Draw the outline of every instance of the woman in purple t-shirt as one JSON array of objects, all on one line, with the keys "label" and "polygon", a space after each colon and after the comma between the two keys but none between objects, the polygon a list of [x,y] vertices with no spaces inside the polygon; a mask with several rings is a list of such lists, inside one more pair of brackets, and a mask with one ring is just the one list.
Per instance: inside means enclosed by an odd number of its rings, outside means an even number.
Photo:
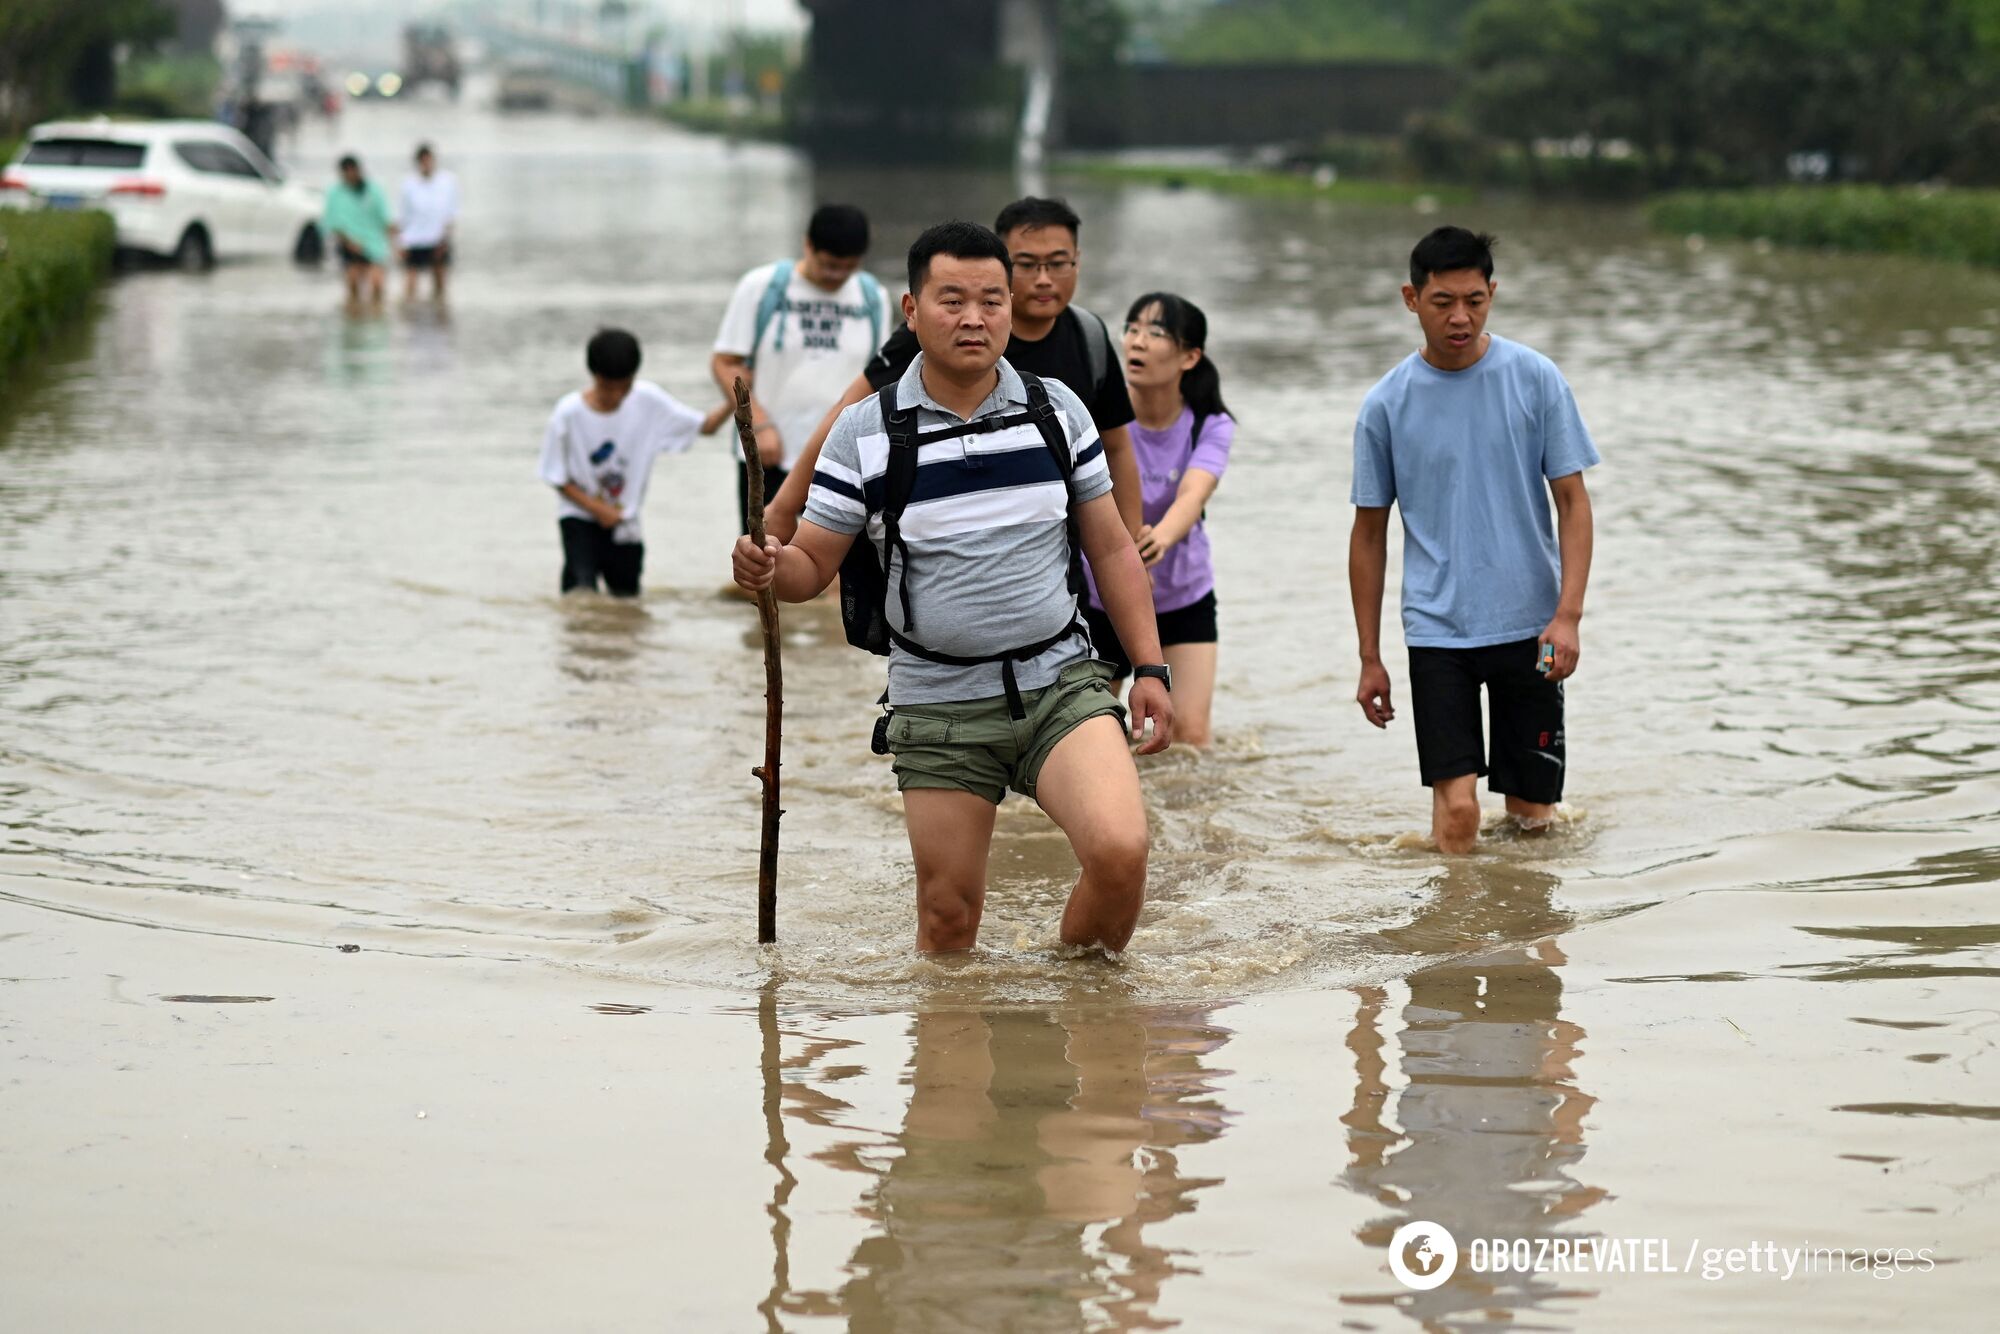
[{"label": "woman in purple t-shirt", "polygon": [[[1195,305],[1171,293],[1148,293],[1132,303],[1122,332],[1126,379],[1137,418],[1129,428],[1142,480],[1144,526],[1137,545],[1152,578],[1157,622],[1166,659],[1172,670],[1176,741],[1203,747],[1211,740],[1210,716],[1217,664],[1216,600],[1209,541],[1202,518],[1226,465],[1236,424],[1221,401],[1219,373],[1205,352],[1206,317]],[[1101,607],[1093,584],[1086,613],[1097,655],[1115,666],[1122,681],[1133,668]]]}]

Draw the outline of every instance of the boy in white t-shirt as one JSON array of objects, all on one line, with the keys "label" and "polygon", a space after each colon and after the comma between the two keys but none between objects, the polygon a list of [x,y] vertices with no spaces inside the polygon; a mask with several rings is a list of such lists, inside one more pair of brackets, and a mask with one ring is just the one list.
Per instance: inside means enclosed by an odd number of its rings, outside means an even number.
[{"label": "boy in white t-shirt", "polygon": [[638,596],[644,553],[640,513],[654,461],[661,455],[686,451],[697,434],[711,434],[731,412],[725,404],[704,417],[652,382],[635,379],[642,356],[637,338],[622,329],[602,329],[587,344],[586,361],[593,382],[588,389],[567,394],[557,403],[545,431],[538,477],[557,490],[559,527],[564,557],[560,590],[597,589],[600,578],[610,595],[624,597]]},{"label": "boy in white t-shirt", "polygon": [[[867,216],[854,206],[836,204],[819,207],[809,222],[802,258],[761,265],[744,275],[733,294],[714,343],[711,371],[726,400],[732,398],[734,378],[742,376],[752,389],[753,423],[765,472],[765,495],[774,496],[827,412],[838,401],[890,330],[887,298],[880,284],[860,267],[870,240]],[[739,523],[747,507],[747,479],[739,474]]]},{"label": "boy in white t-shirt", "polygon": [[434,300],[444,301],[447,269],[450,263],[452,235],[459,209],[459,189],[454,174],[438,169],[433,150],[427,143],[415,150],[415,171],[403,181],[399,195],[399,243],[406,273],[405,301],[415,301],[420,274],[427,271],[432,275]]}]

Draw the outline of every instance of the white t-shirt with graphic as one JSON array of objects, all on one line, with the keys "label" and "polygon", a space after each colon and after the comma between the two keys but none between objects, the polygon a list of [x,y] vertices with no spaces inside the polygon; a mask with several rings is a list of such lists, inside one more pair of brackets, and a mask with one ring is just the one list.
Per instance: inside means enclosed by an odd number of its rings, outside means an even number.
[{"label": "white t-shirt with graphic", "polygon": [[[757,314],[778,264],[755,267],[740,280],[723,318],[713,349],[717,354],[751,357],[754,349],[754,394],[777,426],[782,445],[781,467],[794,467],[818,424],[875,352],[875,336],[859,272],[831,294],[808,280],[795,263],[784,300],[757,340]],[[884,296],[884,337],[892,324]]]},{"label": "white t-shirt with graphic", "polygon": [[[625,519],[613,532],[614,543],[635,544],[644,541],[640,513],[654,460],[660,455],[684,452],[697,439],[703,416],[650,381],[639,380],[615,413],[600,413],[588,407],[581,392],[568,393],[556,405],[546,430],[539,463],[539,479],[555,488],[571,482],[597,499],[619,506]],[[567,497],[558,494],[558,518],[596,519]]]},{"label": "white t-shirt with graphic", "polygon": [[419,172],[411,173],[401,185],[400,198],[399,241],[405,247],[434,247],[443,241],[459,210],[459,193],[455,176],[441,169],[435,169],[428,179]]}]

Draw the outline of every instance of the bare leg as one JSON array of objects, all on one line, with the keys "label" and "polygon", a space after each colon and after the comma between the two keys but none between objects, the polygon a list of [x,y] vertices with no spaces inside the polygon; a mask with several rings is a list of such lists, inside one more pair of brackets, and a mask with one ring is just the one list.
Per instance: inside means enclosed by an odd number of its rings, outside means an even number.
[{"label": "bare leg", "polygon": [[1453,854],[1470,852],[1477,843],[1480,817],[1476,775],[1468,774],[1437,781],[1433,787],[1433,839],[1440,851]]},{"label": "bare leg", "polygon": [[1556,805],[1530,802],[1508,795],[1504,801],[1508,813],[1516,818],[1525,834],[1538,836],[1545,833],[1555,820]]},{"label": "bare leg", "polygon": [[1211,714],[1214,689],[1217,676],[1218,644],[1211,642],[1178,644],[1165,647],[1164,654],[1173,676],[1174,742],[1205,748],[1212,742]]},{"label": "bare leg", "polygon": [[1143,904],[1149,836],[1137,772],[1123,730],[1115,717],[1099,715],[1078,726],[1058,743],[1040,771],[1036,784],[1039,804],[1066,833],[1083,869],[1062,918],[1061,939],[1071,945],[1098,945],[1121,951],[1129,941]]},{"label": "bare leg", "polygon": [[438,260],[431,268],[433,283],[433,300],[439,304],[443,304],[446,297],[447,275],[447,266],[444,261],[442,250]]},{"label": "bare leg", "polygon": [[974,946],[983,906],[988,856],[997,808],[981,796],[955,789],[911,789],[904,792],[906,823],[916,869],[918,918],[917,949],[927,953],[968,950]]},{"label": "bare leg", "polygon": [[386,277],[384,268],[380,265],[370,265],[368,269],[370,303],[379,307],[383,303]]},{"label": "bare leg", "polygon": [[362,299],[362,288],[365,275],[361,265],[345,265],[343,274],[350,306],[360,306]]},{"label": "bare leg", "polygon": [[406,262],[405,269],[405,289],[404,300],[406,304],[413,302],[417,299],[420,276],[419,270]]}]

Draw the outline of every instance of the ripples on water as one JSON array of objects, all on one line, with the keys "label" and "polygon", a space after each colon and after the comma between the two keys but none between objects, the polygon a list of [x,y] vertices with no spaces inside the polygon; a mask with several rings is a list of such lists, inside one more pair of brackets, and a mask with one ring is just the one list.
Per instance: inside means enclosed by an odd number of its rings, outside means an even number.
[{"label": "ripples on water", "polygon": [[871,1004],[1191,1000],[1383,980],[1426,958],[1524,940],[1689,893],[1746,884],[1917,883],[1993,870],[2000,601],[1995,582],[2000,277],[1901,261],[1689,249],[1590,211],[1482,209],[1503,238],[1496,329],[1550,352],[1567,371],[1608,462],[1592,476],[1599,536],[1582,670],[1572,690],[1573,817],[1545,840],[1494,835],[1480,856],[1447,868],[1410,836],[1428,821],[1406,722],[1378,737],[1356,715],[1344,567],[1349,429],[1360,395],[1417,337],[1395,294],[1401,257],[1428,220],[1401,212],[1074,186],[1086,219],[1084,297],[1115,319],[1130,293],[1166,285],[1203,302],[1243,434],[1213,514],[1224,634],[1217,748],[1145,766],[1155,837],[1152,904],[1122,965],[1058,957],[1053,931],[1073,870],[1059,834],[1018,797],[1002,808],[982,952],[950,963],[914,959],[907,850],[888,768],[866,753],[881,665],[842,646],[830,607],[786,609],[789,696],[780,947],[763,957],[751,945],[760,677],[753,620],[724,583],[732,486],[722,443],[663,464],[649,508],[648,596],[636,606],[558,599],[551,505],[530,471],[547,407],[580,377],[580,344],[599,323],[628,323],[646,341],[646,374],[705,404],[707,340],[737,273],[790,247],[812,198],[846,194],[872,210],[883,274],[915,227],[944,213],[990,216],[1008,181],[813,177],[789,159],[603,124],[585,151],[463,127],[453,157],[472,201],[453,309],[343,319],[329,278],[267,267],[121,278],[100,322],[4,412],[6,475],[0,486],[0,775],[10,812],[0,867],[8,897],[116,920],[314,945],[527,958],[745,993],[776,977],[789,996]]}]

